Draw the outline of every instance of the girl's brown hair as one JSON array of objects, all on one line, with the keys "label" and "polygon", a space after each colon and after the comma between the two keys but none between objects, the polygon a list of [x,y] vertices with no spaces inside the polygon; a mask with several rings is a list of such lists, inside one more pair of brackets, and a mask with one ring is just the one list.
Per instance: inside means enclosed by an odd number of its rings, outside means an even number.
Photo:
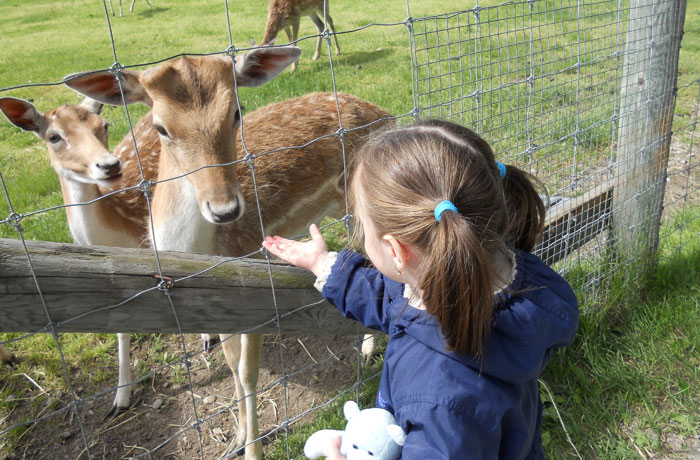
[{"label": "girl's brown hair", "polygon": [[[403,243],[411,245],[424,255],[419,271],[418,289],[422,290],[422,299],[428,311],[437,318],[449,349],[461,354],[480,356],[487,341],[493,314],[495,275],[491,257],[505,239],[517,248],[529,251],[533,249],[542,231],[545,209],[536,187],[537,182],[531,175],[513,166],[506,166],[506,176],[502,178],[489,144],[468,128],[443,120],[422,120],[409,126],[386,131],[370,141],[355,155],[352,166],[351,207],[356,210],[357,192],[362,194],[364,215],[373,223],[379,237],[389,233]],[[443,200],[450,200],[459,212],[444,212],[439,223],[434,216],[435,206]],[[362,226],[357,222],[354,227],[360,239]]]}]

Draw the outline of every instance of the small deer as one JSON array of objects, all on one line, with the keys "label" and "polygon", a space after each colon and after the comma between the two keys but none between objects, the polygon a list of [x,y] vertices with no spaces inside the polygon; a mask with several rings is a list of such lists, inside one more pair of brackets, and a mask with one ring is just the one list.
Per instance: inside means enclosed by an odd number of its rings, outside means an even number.
[{"label": "small deer", "polygon": [[[312,60],[318,60],[320,53],[322,35],[325,29],[324,23],[321,19],[324,15],[324,11],[335,41],[335,54],[339,55],[340,51],[333,21],[329,13],[327,0],[270,0],[268,7],[268,17],[264,35],[262,45],[272,44],[280,31],[284,29],[290,43],[295,44],[297,40],[301,16],[308,16],[315,25],[319,33],[316,44],[316,49]],[[290,71],[295,71],[297,63],[293,63]]]},{"label": "small deer", "polygon": [[[103,195],[122,184],[121,160],[108,151],[108,124],[99,114],[102,104],[87,98],[78,106],[64,105],[41,114],[30,102],[10,97],[0,98],[0,109],[12,124],[24,130],[35,134],[46,143],[51,164],[58,175],[64,202],[68,225],[74,241],[82,245],[96,245],[126,247],[147,247],[146,219],[147,211],[144,198],[137,206],[125,202],[120,194]],[[118,413],[129,406],[131,386],[129,333],[118,333],[119,382],[112,408],[108,414]]]},{"label": "small deer", "polygon": [[[231,59],[218,57],[180,58],[141,72],[122,70],[121,86],[126,103],[144,102],[153,109],[138,123],[152,126],[146,133],[149,141],[137,139],[139,155],[151,155],[147,146],[152,146],[160,159],[152,206],[153,231],[150,239],[160,249],[242,257],[260,249],[263,234],[257,212],[244,210],[255,203],[253,178],[247,164],[237,167],[233,164],[244,147],[241,141],[235,142],[240,132],[255,169],[255,177],[265,232],[293,235],[303,232],[309,223],[344,208],[342,143],[334,134],[341,125],[347,130],[345,137],[348,156],[365,139],[372,123],[379,125],[389,122],[390,114],[351,95],[339,94],[337,106],[335,94],[317,93],[263,107],[241,119],[234,83],[240,86],[256,86],[270,80],[298,58],[300,51],[297,47],[262,47],[238,58],[232,70]],[[259,370],[262,336],[257,334],[233,335],[221,334],[222,346],[228,365],[232,369],[238,398],[239,424],[234,446],[245,446],[245,459],[250,460],[262,459],[255,395]],[[68,76],[64,82],[73,89],[105,103],[119,105],[123,103],[118,82],[110,71]],[[262,152],[298,146],[258,157]]]}]

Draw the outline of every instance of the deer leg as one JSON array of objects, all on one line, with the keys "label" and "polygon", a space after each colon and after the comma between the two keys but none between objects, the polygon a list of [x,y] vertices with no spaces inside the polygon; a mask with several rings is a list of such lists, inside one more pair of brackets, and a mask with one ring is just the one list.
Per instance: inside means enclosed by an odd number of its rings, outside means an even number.
[{"label": "deer leg", "polygon": [[0,345],[0,363],[5,364],[12,366],[16,361],[16,359],[14,355],[7,350],[4,346]]},{"label": "deer leg", "polygon": [[[291,44],[296,45],[296,41],[298,37],[298,33],[300,24],[300,18],[296,17],[292,22],[291,25],[286,28],[285,30],[287,34]],[[293,72],[296,70],[298,61],[295,61],[290,67],[290,71]],[[291,38],[290,35],[290,27],[291,29]]]},{"label": "deer leg", "polygon": [[255,442],[259,436],[259,429],[257,415],[257,399],[256,395],[260,361],[260,355],[262,343],[262,335],[256,334],[234,335],[220,335],[221,345],[228,364],[233,373],[236,387],[236,395],[238,402],[238,430],[234,442],[233,451],[245,445],[245,460],[263,460],[262,442]]},{"label": "deer leg", "polygon": [[213,349],[219,342],[219,338],[210,334],[201,334],[201,336],[203,343],[203,350],[208,353],[211,353]]},{"label": "deer leg", "polygon": [[112,0],[109,0],[112,16],[116,15],[115,14],[112,2]]},{"label": "deer leg", "polygon": [[263,336],[259,334],[246,334],[241,336],[241,359],[239,365],[239,372],[243,389],[245,393],[246,421],[247,431],[245,453],[245,460],[263,460],[262,442],[256,441],[259,437],[259,431],[257,411],[257,383],[259,374],[260,356]]},{"label": "deer leg", "polygon": [[314,56],[312,58],[314,61],[318,59],[320,55],[320,51],[321,47],[322,37],[325,27],[323,21],[319,18],[317,14],[313,13],[309,16],[316,27],[318,31],[318,35],[316,43],[316,48]]},{"label": "deer leg", "polygon": [[132,385],[132,381],[130,369],[130,334],[126,333],[117,333],[118,353],[118,386],[113,404],[111,408],[105,416],[105,418],[118,415],[127,409],[130,405],[130,397]]},{"label": "deer leg", "polygon": [[241,335],[227,335],[221,334],[219,337],[221,342],[221,346],[228,365],[232,372],[234,380],[238,410],[238,426],[234,442],[227,453],[231,451],[236,450],[244,445],[247,434],[247,413],[245,403],[245,392],[240,379],[239,370],[239,365],[241,358]]},{"label": "deer leg", "polygon": [[333,21],[331,17],[327,12],[326,14],[328,23],[332,32],[333,32],[333,36],[335,44],[335,54],[338,55],[340,54],[340,50],[336,33]]}]

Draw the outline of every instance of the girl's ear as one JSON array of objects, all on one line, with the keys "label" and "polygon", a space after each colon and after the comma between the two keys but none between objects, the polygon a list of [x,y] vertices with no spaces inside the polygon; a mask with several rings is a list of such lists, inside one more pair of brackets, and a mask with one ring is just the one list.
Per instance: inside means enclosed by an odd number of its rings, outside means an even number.
[{"label": "girl's ear", "polygon": [[386,243],[383,247],[388,251],[394,262],[395,267],[398,272],[403,272],[408,265],[411,258],[411,248],[398,240],[391,234],[387,234],[382,237],[382,240]]}]

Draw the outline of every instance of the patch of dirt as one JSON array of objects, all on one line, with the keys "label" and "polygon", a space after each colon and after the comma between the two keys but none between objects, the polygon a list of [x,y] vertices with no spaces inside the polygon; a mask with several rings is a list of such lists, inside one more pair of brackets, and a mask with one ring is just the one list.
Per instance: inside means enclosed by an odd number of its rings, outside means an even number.
[{"label": "patch of dirt", "polygon": [[[213,354],[199,354],[191,360],[190,371],[192,385],[190,390],[187,373],[183,366],[163,368],[134,387],[131,409],[114,418],[104,418],[112,403],[114,393],[110,392],[92,399],[88,396],[110,389],[116,382],[108,382],[100,389],[73,388],[85,402],[80,407],[82,424],[78,423],[72,411],[66,411],[32,424],[23,436],[20,449],[8,454],[0,452],[1,460],[30,459],[88,459],[83,436],[88,442],[91,459],[116,459],[137,457],[148,459],[215,459],[225,456],[235,437],[237,424],[234,380],[218,348]],[[358,339],[348,336],[283,337],[281,342],[274,336],[266,336],[263,348],[258,390],[258,410],[261,435],[266,435],[263,446],[268,446],[275,435],[287,418],[297,422],[310,420],[309,410],[323,404],[358,380]],[[67,405],[72,400],[66,392],[39,398],[39,391],[23,391],[27,401],[0,420],[0,426],[9,426],[27,418],[37,418]],[[148,349],[150,342],[147,337],[131,350],[134,362],[152,359]],[[174,335],[164,336],[166,349],[173,356],[182,356],[180,339]],[[188,352],[195,352],[201,345],[198,335],[186,334]],[[201,425],[201,437],[192,426],[197,418],[204,421]],[[150,361],[148,368],[155,369],[159,366]],[[282,380],[282,361],[287,380]],[[14,375],[13,379],[23,380],[22,376]],[[200,438],[203,455],[200,457]],[[0,436],[0,448],[4,442]],[[136,373],[132,365],[132,376]]]}]

